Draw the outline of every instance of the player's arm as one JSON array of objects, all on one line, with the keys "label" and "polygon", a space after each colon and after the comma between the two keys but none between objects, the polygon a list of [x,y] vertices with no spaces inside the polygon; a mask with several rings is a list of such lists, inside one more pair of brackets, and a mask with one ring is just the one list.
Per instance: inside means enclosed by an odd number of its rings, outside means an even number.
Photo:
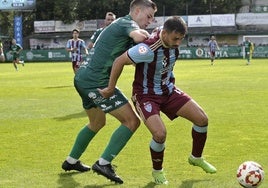
[{"label": "player's arm", "polygon": [[221,50],[220,49],[217,42],[216,41],[217,50]]},{"label": "player's arm", "polygon": [[83,47],[86,55],[88,55],[88,50],[84,41],[82,43],[82,47]]},{"label": "player's arm", "polygon": [[91,37],[88,45],[87,48],[90,49],[93,47],[96,40],[98,36],[99,35],[97,31],[99,30],[95,31]]},{"label": "player's arm", "polygon": [[135,30],[131,32],[130,32],[129,36],[133,39],[135,43],[139,43],[142,42],[149,37],[150,34],[145,30],[141,29],[136,29],[138,30]]},{"label": "player's arm", "polygon": [[19,48],[17,52],[18,55],[23,49],[20,45],[18,46]]},{"label": "player's arm", "polygon": [[98,89],[100,93],[104,98],[108,98],[112,96],[114,92],[114,90],[116,86],[116,84],[120,76],[125,65],[128,65],[133,64],[132,60],[129,58],[127,52],[125,52],[120,56],[116,58],[113,64],[112,69],[110,75],[110,77],[108,87],[107,87],[103,89]]},{"label": "player's arm", "polygon": [[68,52],[72,52],[73,50],[71,47],[70,41],[67,41],[66,50]]}]

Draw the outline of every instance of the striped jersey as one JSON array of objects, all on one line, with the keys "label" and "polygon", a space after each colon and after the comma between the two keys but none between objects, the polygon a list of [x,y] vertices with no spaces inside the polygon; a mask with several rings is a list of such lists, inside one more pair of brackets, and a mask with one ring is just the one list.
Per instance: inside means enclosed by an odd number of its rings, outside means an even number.
[{"label": "striped jersey", "polygon": [[133,82],[133,93],[140,94],[164,95],[168,95],[172,93],[174,86],[175,78],[173,74],[173,68],[178,58],[179,52],[178,48],[174,49],[170,48],[165,48],[160,38],[160,34],[161,30],[159,30],[151,35],[149,39],[129,49],[127,53],[131,60],[136,64],[135,73],[135,78]]},{"label": "striped jersey", "polygon": [[211,52],[215,52],[218,48],[218,44],[217,44],[216,40],[210,40],[208,43],[209,48]]},{"label": "striped jersey", "polygon": [[72,48],[70,49],[77,48],[77,51],[71,52],[72,63],[73,62],[81,62],[82,60],[82,49],[85,49],[86,47],[84,40],[80,39],[75,40],[73,39],[69,39],[67,42],[66,48]]}]

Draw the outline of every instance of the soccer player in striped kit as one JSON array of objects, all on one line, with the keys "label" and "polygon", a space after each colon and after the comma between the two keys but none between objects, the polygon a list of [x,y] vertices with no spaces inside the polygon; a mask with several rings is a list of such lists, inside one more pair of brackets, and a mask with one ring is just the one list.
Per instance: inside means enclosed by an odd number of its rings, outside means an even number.
[{"label": "soccer player in striped kit", "polygon": [[148,40],[133,47],[120,56],[114,61],[111,73],[108,87],[99,91],[105,99],[114,94],[116,83],[123,69],[124,65],[135,64],[135,77],[133,83],[132,100],[137,111],[152,135],[151,141],[149,145],[153,167],[152,175],[156,184],[168,184],[168,181],[163,170],[163,165],[165,145],[167,131],[164,123],[160,116],[160,112],[164,113],[171,121],[180,116],[192,122],[192,151],[188,159],[189,164],[200,167],[207,173],[216,173],[216,168],[202,158],[202,155],[207,136],[208,118],[204,111],[191,97],[175,86],[175,78],[173,72],[174,65],[177,61],[179,53],[178,47],[185,36],[187,29],[185,22],[179,17],[175,16],[167,19],[164,24],[163,28],[155,31]]},{"label": "soccer player in striped kit", "polygon": [[79,30],[74,28],[72,32],[73,38],[68,40],[67,42],[66,49],[69,52],[71,52],[72,63],[72,67],[75,74],[77,70],[82,62],[82,49],[84,49],[86,54],[87,55],[88,55],[88,51],[85,44],[84,40],[80,39],[79,36]]},{"label": "soccer player in striped kit", "polygon": [[214,65],[215,55],[216,50],[219,50],[219,47],[217,42],[215,36],[212,35],[210,41],[209,40],[208,44],[210,55],[211,65]]}]

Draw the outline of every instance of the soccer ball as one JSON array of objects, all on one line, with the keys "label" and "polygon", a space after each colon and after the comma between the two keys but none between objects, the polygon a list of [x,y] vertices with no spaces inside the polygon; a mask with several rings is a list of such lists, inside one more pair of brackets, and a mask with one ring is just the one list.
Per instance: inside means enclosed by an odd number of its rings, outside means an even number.
[{"label": "soccer ball", "polygon": [[240,185],[245,188],[256,188],[263,182],[264,178],[264,171],[261,165],[253,161],[247,161],[245,162],[244,162],[238,167],[237,172],[237,179]]}]

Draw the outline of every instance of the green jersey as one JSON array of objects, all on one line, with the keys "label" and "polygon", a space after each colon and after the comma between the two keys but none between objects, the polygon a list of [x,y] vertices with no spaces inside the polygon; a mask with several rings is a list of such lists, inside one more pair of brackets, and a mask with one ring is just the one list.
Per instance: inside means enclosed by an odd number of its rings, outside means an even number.
[{"label": "green jersey", "polygon": [[123,53],[134,44],[133,39],[128,35],[134,30],[140,29],[138,25],[135,21],[133,21],[129,14],[116,20],[103,30],[98,38],[95,43],[93,48],[91,50],[89,56],[89,63],[86,65],[81,65],[75,76],[75,81],[79,83],[80,87],[82,84],[84,88],[102,88],[108,86],[109,79],[112,66],[114,60]]},{"label": "green jersey", "polygon": [[19,54],[18,53],[20,49],[22,49],[21,45],[19,44],[14,44],[16,45],[11,45],[11,52],[13,55],[13,59],[15,59],[19,57]]},{"label": "green jersey", "polygon": [[250,52],[251,44],[251,42],[249,41],[245,41],[243,45],[245,46],[245,52]]},{"label": "green jersey", "polygon": [[100,34],[104,28],[100,28],[98,29],[97,29],[91,37],[90,40],[92,43],[96,43],[94,42],[98,39],[97,38]]}]

